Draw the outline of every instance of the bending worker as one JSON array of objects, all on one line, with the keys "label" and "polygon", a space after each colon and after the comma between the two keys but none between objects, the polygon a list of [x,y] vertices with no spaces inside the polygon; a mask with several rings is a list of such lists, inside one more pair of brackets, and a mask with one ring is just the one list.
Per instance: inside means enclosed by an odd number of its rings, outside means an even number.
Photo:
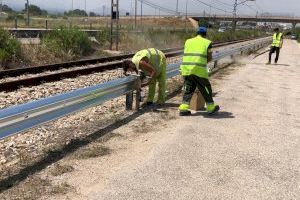
[{"label": "bending worker", "polygon": [[212,90],[211,85],[208,79],[208,73],[207,64],[212,58],[212,53],[210,50],[212,46],[212,42],[206,38],[207,32],[207,27],[199,27],[196,37],[187,40],[185,44],[184,51],[183,61],[181,67],[180,66],[181,73],[184,78],[184,88],[183,103],[179,106],[180,116],[192,115],[189,109],[192,96],[197,86],[203,97],[206,103],[206,111],[210,114],[216,113],[220,108],[219,106],[215,104],[212,95]]},{"label": "bending worker", "polygon": [[282,48],[283,42],[283,34],[279,32],[279,28],[275,28],[274,31],[275,32],[273,36],[273,41],[270,49],[269,56],[269,60],[267,64],[271,64],[271,58],[273,53],[276,52],[275,63],[275,65],[278,61],[280,52],[280,48]]},{"label": "bending worker", "polygon": [[166,80],[166,58],[164,53],[154,48],[150,48],[139,51],[133,56],[132,60],[127,60],[123,62],[123,69],[126,74],[127,71],[139,73],[141,70],[145,75],[151,78],[145,83],[143,85],[149,84],[149,91],[147,101],[147,105],[152,105],[154,101],[155,92],[156,88],[157,81],[159,86],[158,97],[157,104],[165,104]]}]

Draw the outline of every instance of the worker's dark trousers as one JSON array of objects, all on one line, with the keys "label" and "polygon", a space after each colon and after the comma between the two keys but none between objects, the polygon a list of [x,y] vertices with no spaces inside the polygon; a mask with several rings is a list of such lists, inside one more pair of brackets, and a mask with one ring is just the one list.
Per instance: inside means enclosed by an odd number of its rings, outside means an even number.
[{"label": "worker's dark trousers", "polygon": [[277,63],[279,58],[280,48],[278,47],[272,46],[269,53],[269,62],[271,62],[271,58],[273,53],[276,52],[275,64],[276,63]]},{"label": "worker's dark trousers", "polygon": [[195,75],[190,75],[188,76],[184,76],[184,88],[183,103],[188,104],[189,104],[196,88],[197,87],[201,93],[204,98],[206,103],[214,103],[212,95],[212,90],[211,85],[208,79],[204,78],[201,78]]}]

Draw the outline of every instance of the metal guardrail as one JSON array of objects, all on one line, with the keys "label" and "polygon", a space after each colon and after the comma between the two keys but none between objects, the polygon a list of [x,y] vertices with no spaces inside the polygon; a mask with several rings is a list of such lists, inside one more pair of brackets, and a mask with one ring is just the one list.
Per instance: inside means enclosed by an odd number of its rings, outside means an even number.
[{"label": "metal guardrail", "polygon": [[[60,118],[75,112],[99,105],[104,102],[121,96],[127,94],[132,94],[126,96],[126,100],[131,101],[126,103],[127,108],[132,108],[132,102],[133,98],[127,98],[133,95],[133,91],[137,90],[140,80],[136,75],[123,78],[114,80],[106,83],[93,86],[46,98],[15,106],[0,110],[0,139],[11,136],[15,134],[50,121]],[[215,63],[214,68],[216,65],[218,60],[248,50],[260,48],[270,42],[271,38],[264,38],[253,41],[253,43],[246,45],[213,53],[213,60]],[[167,77],[170,78],[179,75],[179,67],[181,63],[168,65],[167,72]],[[136,106],[139,106],[138,100],[136,100]],[[135,94],[139,95],[138,90]],[[209,69],[211,72],[212,68]]]}]

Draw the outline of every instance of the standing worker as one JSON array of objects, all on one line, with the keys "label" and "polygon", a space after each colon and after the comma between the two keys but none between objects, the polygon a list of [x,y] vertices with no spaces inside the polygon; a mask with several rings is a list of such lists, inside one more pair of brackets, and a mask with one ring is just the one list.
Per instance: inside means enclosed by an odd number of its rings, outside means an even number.
[{"label": "standing worker", "polygon": [[211,85],[208,79],[208,73],[207,64],[212,58],[212,54],[211,50],[212,46],[212,42],[206,38],[207,32],[207,27],[199,27],[197,32],[197,36],[193,38],[187,40],[185,44],[183,60],[182,64],[180,68],[181,74],[184,78],[184,88],[183,103],[179,106],[180,116],[184,116],[191,115],[190,109],[190,102],[194,92],[197,86],[203,97],[206,103],[206,110],[209,114],[213,114],[219,111],[220,107],[214,103],[212,95],[212,90]]},{"label": "standing worker", "polygon": [[157,104],[165,104],[166,80],[166,58],[163,52],[154,48],[150,48],[139,51],[133,56],[132,60],[127,60],[123,62],[123,69],[126,74],[127,71],[139,73],[140,69],[145,75],[150,77],[150,80],[143,84],[144,85],[149,84],[149,91],[147,101],[147,105],[153,105],[156,88],[156,84],[158,81],[159,88]]},{"label": "standing worker", "polygon": [[283,33],[281,33],[279,32],[279,28],[275,28],[274,31],[275,32],[273,36],[273,41],[270,49],[269,56],[269,60],[267,64],[271,64],[271,61],[272,55],[275,51],[276,53],[275,64],[277,63],[279,58],[280,48],[282,48],[283,42]]}]

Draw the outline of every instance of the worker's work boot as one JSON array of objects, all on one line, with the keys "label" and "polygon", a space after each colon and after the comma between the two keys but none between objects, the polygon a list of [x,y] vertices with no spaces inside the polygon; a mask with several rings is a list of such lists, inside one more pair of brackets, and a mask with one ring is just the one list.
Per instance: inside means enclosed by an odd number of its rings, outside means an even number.
[{"label": "worker's work boot", "polygon": [[152,102],[146,102],[147,107],[148,106],[151,106],[155,104]]},{"label": "worker's work boot", "polygon": [[266,65],[270,65],[271,63],[269,60],[266,64]]},{"label": "worker's work boot", "polygon": [[191,111],[189,109],[189,105],[187,104],[181,104],[179,108],[179,115],[182,116],[190,116],[191,115]]},{"label": "worker's work boot", "polygon": [[182,116],[190,116],[191,115],[191,111],[187,110],[180,110],[179,115]]},{"label": "worker's work boot", "polygon": [[211,104],[207,104],[207,106],[206,110],[208,114],[214,114],[220,110],[220,109],[219,105],[217,105],[213,103]]}]

